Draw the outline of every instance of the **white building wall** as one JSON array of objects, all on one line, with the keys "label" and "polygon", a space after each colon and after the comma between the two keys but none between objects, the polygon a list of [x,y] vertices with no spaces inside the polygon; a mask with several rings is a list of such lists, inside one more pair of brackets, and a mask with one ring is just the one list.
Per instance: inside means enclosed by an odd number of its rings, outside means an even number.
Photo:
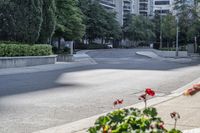
[{"label": "white building wall", "polygon": [[154,0],[153,5],[153,11],[154,15],[156,12],[162,15],[167,15],[165,14],[172,13],[173,15],[174,0]]},{"label": "white building wall", "polygon": [[123,0],[115,0],[116,7],[115,10],[116,14],[117,13],[116,17],[117,15],[117,19],[121,26],[123,25],[123,14],[124,16],[123,9]]}]

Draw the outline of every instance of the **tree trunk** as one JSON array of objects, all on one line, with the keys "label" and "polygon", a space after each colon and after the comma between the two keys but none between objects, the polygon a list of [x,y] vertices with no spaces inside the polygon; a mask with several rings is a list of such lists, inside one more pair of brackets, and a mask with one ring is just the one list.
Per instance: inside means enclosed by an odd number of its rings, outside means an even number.
[{"label": "tree trunk", "polygon": [[167,38],[167,47],[169,51],[169,40]]},{"label": "tree trunk", "polygon": [[61,48],[61,39],[62,38],[58,37],[58,48],[59,52]]},{"label": "tree trunk", "polygon": [[103,44],[104,38],[102,36],[101,41],[102,46]]}]

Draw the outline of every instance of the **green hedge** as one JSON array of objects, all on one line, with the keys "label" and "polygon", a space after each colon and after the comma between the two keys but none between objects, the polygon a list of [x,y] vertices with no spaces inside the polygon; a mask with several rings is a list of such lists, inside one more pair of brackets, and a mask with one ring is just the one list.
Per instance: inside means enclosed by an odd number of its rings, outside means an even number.
[{"label": "green hedge", "polygon": [[105,44],[99,44],[95,43],[89,44],[78,43],[76,44],[75,45],[75,49],[108,49],[109,47]]},{"label": "green hedge", "polygon": [[52,53],[52,49],[51,45],[41,44],[32,45],[24,44],[0,44],[0,57],[6,57],[23,56],[42,56],[51,55]]}]

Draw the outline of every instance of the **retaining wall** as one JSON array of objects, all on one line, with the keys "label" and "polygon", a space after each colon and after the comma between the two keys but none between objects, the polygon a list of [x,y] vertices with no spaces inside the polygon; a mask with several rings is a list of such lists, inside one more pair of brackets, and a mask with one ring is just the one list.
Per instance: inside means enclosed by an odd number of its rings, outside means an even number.
[{"label": "retaining wall", "polygon": [[55,64],[57,59],[56,60],[57,55],[52,55],[48,56],[33,56],[11,57],[0,57],[0,68],[11,68],[20,67],[33,66],[40,65],[51,64]]},{"label": "retaining wall", "polygon": [[[176,51],[167,51],[155,50],[154,48],[153,52],[154,52],[158,55],[162,57],[168,57],[168,58],[172,57],[176,57]],[[188,57],[188,52],[186,51],[179,51],[178,54],[179,57]]]}]

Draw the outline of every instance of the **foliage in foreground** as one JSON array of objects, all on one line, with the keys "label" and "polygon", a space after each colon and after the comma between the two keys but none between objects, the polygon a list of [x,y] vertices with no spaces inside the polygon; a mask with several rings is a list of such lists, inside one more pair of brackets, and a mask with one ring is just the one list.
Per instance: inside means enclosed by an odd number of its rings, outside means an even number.
[{"label": "foliage in foreground", "polygon": [[40,56],[51,55],[52,53],[52,49],[51,45],[38,44],[34,45],[22,44],[0,44],[0,57],[5,57],[22,56]]},{"label": "foliage in foreground", "polygon": [[140,133],[181,133],[181,131],[174,129],[173,129],[169,131],[164,127],[164,123],[161,119],[161,118],[157,116],[157,112],[155,108],[148,108],[142,111],[138,109],[132,108],[128,109],[121,109],[114,111],[110,113],[105,116],[100,117],[96,120],[95,125],[95,126],[90,128],[88,131],[90,133],[124,133],[133,133],[131,132]]}]

